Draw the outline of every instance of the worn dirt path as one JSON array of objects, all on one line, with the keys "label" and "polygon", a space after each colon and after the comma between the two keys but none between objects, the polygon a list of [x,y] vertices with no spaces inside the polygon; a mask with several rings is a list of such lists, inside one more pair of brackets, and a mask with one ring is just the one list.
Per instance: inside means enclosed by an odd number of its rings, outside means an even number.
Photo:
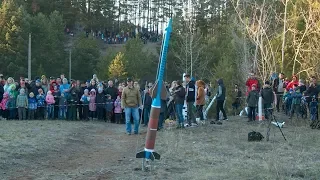
[{"label": "worn dirt path", "polygon": [[[143,141],[145,134],[128,136],[124,132],[124,125],[118,125],[101,122],[71,122],[37,121],[17,122],[7,122],[7,126],[12,125],[9,129],[16,131],[12,135],[22,134],[22,136],[29,137],[29,141],[36,141],[28,144],[23,144],[23,141],[17,141],[16,145],[13,143],[6,147],[1,148],[3,156],[1,154],[0,171],[1,169],[0,179],[80,179],[116,179],[118,173],[122,174],[124,169],[120,168],[130,162],[134,158],[137,147],[137,143]],[[51,129],[60,128],[56,133],[62,134],[52,134],[56,137],[55,139],[45,138],[51,134],[50,130],[45,132],[42,131],[49,130],[51,125]],[[41,129],[37,131],[29,131],[37,126],[45,126],[49,129]],[[12,137],[8,136],[1,139],[4,141],[12,141]],[[26,131],[22,133],[18,131],[20,128]],[[2,122],[4,128],[6,122]],[[57,127],[57,124],[61,124],[61,127]],[[42,137],[40,134],[44,134]]]}]

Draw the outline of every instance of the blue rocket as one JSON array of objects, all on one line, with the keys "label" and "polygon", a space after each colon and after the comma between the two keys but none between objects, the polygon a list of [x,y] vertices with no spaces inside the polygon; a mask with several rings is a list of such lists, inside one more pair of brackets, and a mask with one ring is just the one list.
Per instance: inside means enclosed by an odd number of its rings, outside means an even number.
[{"label": "blue rocket", "polygon": [[161,107],[161,100],[166,100],[166,92],[167,94],[166,88],[163,81],[164,74],[166,66],[167,51],[168,51],[169,42],[172,30],[172,19],[170,19],[166,28],[165,31],[162,42],[162,46],[160,54],[160,60],[158,68],[157,76],[155,84],[151,89],[151,97],[153,98],[152,102],[150,115],[147,133],[145,146],[144,150],[139,152],[136,154],[136,158],[143,158],[146,160],[151,160],[153,161],[155,159],[159,160],[161,155],[154,151],[157,130],[159,118]]}]

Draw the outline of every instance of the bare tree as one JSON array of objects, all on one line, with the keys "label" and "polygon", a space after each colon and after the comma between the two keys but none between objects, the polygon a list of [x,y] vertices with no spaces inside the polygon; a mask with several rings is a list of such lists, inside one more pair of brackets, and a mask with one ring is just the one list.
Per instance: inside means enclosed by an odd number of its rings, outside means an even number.
[{"label": "bare tree", "polygon": [[[271,27],[275,24],[274,23],[272,16],[274,13],[274,7],[273,3],[265,0],[261,2],[251,1],[243,1],[237,0],[233,3],[238,16],[238,18],[242,24],[243,24],[248,36],[251,41],[255,46],[254,56],[252,64],[253,64],[252,70],[258,73],[262,80],[266,80],[271,74],[277,70],[277,62],[275,56],[273,44],[270,42],[275,35]],[[250,16],[248,18],[248,11],[250,12]]]}]

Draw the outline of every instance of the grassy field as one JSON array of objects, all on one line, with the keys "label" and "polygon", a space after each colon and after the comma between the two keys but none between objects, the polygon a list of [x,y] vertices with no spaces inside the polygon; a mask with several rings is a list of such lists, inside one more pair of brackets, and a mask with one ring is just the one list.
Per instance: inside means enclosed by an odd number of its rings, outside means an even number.
[{"label": "grassy field", "polygon": [[320,179],[320,131],[309,128],[306,121],[298,120],[288,121],[283,131],[288,141],[284,141],[280,132],[275,126],[271,127],[270,141],[252,142],[247,142],[247,133],[253,130],[260,132],[265,136],[267,129],[267,123],[247,123],[245,118],[231,117],[229,121],[224,122],[222,126],[207,124],[201,127],[178,130],[171,128],[158,132],[156,150],[163,158],[159,161],[154,162],[154,171],[146,172],[141,170],[141,159],[135,159],[135,153],[144,147],[146,128],[141,128],[141,135],[125,135],[125,126],[100,122],[43,121],[0,121],[0,179],[114,179],[124,180],[159,179],[181,180],[190,179],[233,179],[268,179],[272,180],[279,179]]}]

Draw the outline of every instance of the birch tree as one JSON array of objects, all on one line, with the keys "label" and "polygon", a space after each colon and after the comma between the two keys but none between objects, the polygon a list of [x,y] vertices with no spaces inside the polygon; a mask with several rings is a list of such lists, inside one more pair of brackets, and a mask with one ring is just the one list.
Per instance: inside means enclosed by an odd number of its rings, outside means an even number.
[{"label": "birch tree", "polygon": [[252,62],[252,71],[257,72],[260,77],[264,82],[270,76],[272,72],[277,72],[277,61],[276,59],[273,45],[271,41],[277,34],[273,30],[273,26],[276,26],[274,20],[273,15],[275,8],[275,3],[264,0],[260,2],[254,1],[250,1],[242,2],[239,0],[235,0],[234,4],[238,17],[240,21],[244,26],[245,31],[246,31],[248,36],[251,41],[255,46],[254,55]]}]

